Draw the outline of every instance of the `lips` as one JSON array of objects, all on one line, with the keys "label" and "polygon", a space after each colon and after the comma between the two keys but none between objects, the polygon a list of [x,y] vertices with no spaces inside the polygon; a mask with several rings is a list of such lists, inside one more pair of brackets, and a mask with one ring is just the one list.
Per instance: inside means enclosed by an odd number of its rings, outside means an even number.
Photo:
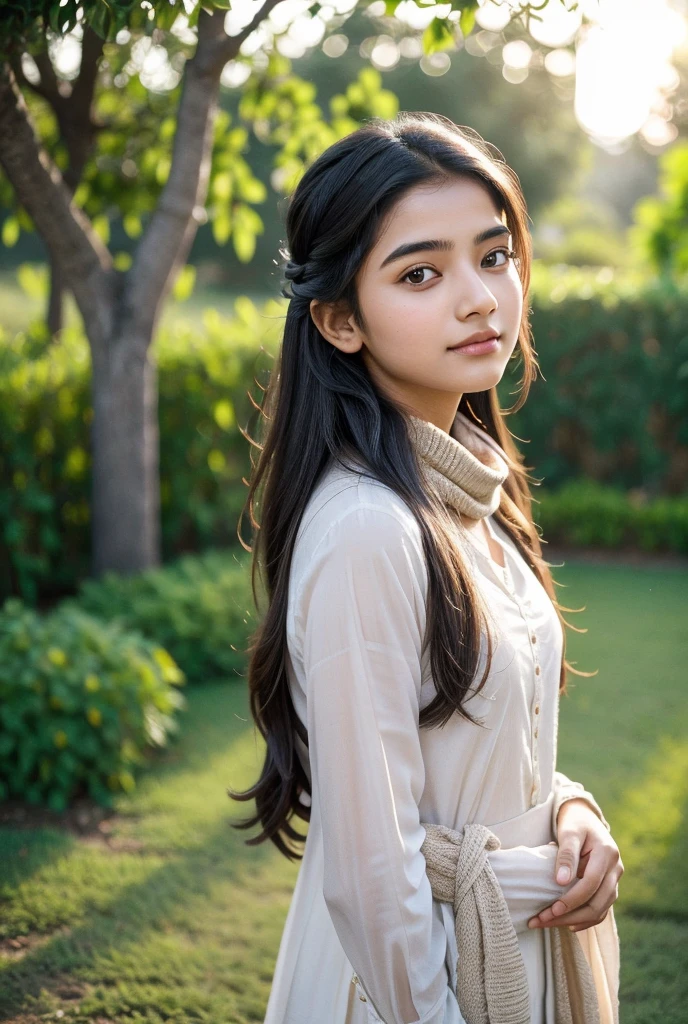
[{"label": "lips", "polygon": [[487,341],[493,339],[497,339],[500,337],[499,333],[493,330],[486,330],[474,334],[468,338],[454,346],[450,346],[450,350],[461,348],[468,345]]}]

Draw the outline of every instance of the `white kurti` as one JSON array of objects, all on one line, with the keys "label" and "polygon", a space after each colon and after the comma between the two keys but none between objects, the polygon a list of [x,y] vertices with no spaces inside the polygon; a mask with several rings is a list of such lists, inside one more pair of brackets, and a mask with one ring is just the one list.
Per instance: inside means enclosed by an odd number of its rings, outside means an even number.
[{"label": "white kurti", "polygon": [[[452,907],[433,900],[421,848],[426,834],[420,822],[440,823],[460,831],[467,822],[485,823],[502,839],[502,848],[487,854],[509,905],[529,980],[532,1024],[552,1024],[554,1016],[549,929],[527,929],[527,920],[572,887],[555,882],[553,794],[559,787],[583,796],[603,815],[590,793],[555,771],[562,630],[549,596],[493,516],[486,520],[492,535],[503,547],[507,569],[498,565],[470,531],[457,529],[457,542],[463,545],[497,632],[491,672],[483,690],[466,705],[486,725],[483,729],[454,715],[444,728],[418,728],[419,712],[436,695],[427,652],[421,655],[426,619],[427,575],[419,526],[405,503],[385,485],[331,463],[312,495],[299,528],[290,577],[287,631],[289,680],[295,708],[308,730],[310,751],[297,744],[312,787],[311,822],[278,955],[264,1024],[463,1024],[455,993],[457,955]],[[613,967],[598,985],[617,985]],[[477,679],[483,676],[485,640]]]}]

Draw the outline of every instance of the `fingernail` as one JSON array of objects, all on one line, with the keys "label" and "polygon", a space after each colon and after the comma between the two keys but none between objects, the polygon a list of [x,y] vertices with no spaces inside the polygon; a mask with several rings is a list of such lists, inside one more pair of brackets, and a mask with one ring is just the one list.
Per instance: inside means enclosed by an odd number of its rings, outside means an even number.
[{"label": "fingernail", "polygon": [[569,880],[570,875],[570,871],[568,867],[562,867],[558,870],[557,877],[557,881],[561,884],[566,884]]}]

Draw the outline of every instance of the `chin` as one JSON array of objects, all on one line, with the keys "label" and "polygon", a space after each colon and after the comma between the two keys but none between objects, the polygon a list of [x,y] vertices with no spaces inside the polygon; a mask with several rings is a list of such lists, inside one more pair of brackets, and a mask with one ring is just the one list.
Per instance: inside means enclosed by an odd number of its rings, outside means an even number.
[{"label": "chin", "polygon": [[481,374],[479,373],[468,375],[464,375],[463,381],[459,383],[459,389],[466,393],[475,393],[487,391],[497,386],[503,378],[504,374],[504,370]]}]

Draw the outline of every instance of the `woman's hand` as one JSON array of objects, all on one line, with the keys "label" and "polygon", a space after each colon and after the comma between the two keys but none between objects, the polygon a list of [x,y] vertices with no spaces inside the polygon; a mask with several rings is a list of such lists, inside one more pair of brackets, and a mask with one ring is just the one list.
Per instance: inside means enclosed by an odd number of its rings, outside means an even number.
[{"label": "woman's hand", "polygon": [[[618,847],[605,826],[585,800],[575,798],[562,803],[557,819],[558,843],[559,847],[555,867],[555,877],[558,883],[567,884],[575,873],[580,880],[554,903],[529,920],[528,927],[569,927],[571,931],[580,931],[598,924],[606,917],[609,909],[618,897],[618,882],[624,870]],[[565,878],[560,873],[564,869],[569,871]]]}]

